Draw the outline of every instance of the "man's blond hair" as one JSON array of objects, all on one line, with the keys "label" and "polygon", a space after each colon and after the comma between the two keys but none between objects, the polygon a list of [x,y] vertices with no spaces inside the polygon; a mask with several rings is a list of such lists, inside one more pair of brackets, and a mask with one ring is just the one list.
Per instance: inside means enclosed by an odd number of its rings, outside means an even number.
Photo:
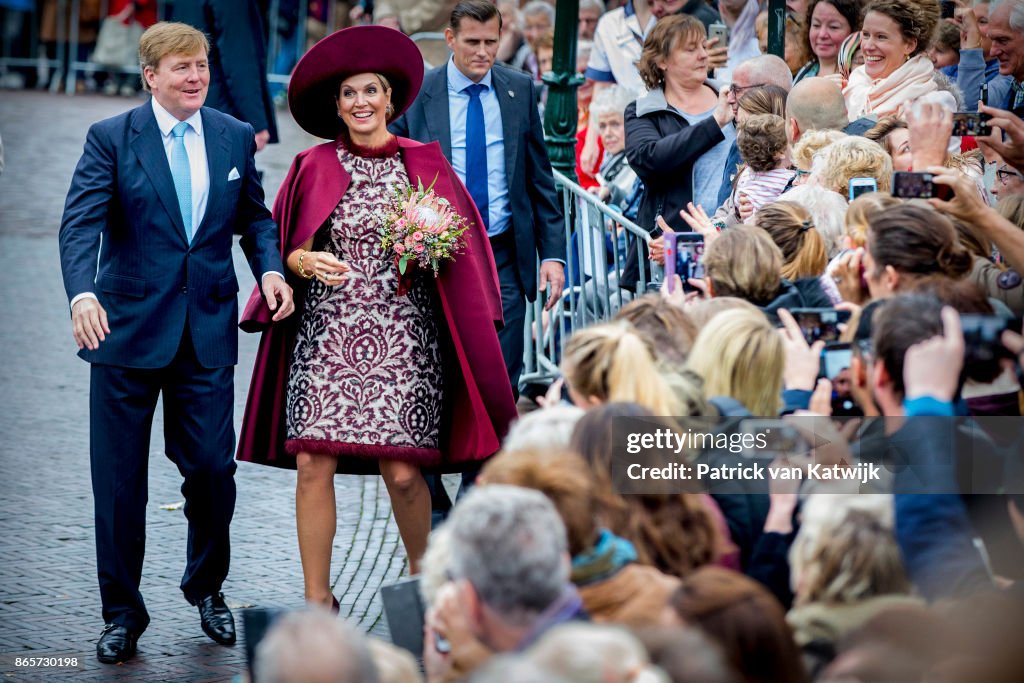
[{"label": "man's blond hair", "polygon": [[146,67],[156,71],[162,58],[168,55],[193,55],[202,51],[209,55],[209,42],[205,34],[191,26],[180,22],[158,22],[144,32],[139,41],[139,60],[143,86],[146,91],[151,90],[145,78]]}]

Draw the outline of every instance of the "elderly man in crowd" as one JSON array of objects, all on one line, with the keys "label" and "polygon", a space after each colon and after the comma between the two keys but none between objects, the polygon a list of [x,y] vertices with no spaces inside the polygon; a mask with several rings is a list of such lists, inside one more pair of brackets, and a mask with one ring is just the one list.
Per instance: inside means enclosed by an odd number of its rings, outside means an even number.
[{"label": "elderly man in crowd", "polygon": [[331,612],[317,608],[297,611],[285,615],[276,620],[256,649],[253,669],[260,683],[377,683],[378,675],[366,638]]},{"label": "elderly man in crowd", "polygon": [[786,102],[787,136],[792,147],[804,133],[811,130],[838,130],[851,135],[861,135],[876,124],[870,118],[862,118],[853,122],[849,121],[846,104],[839,86],[825,78],[814,77],[804,79],[794,86]]},{"label": "elderly man in crowd", "polygon": [[[551,501],[538,491],[503,485],[490,485],[472,490],[458,503],[446,525],[451,535],[451,553],[448,568],[452,581],[441,588],[428,615],[424,653],[428,675],[456,671],[466,674],[483,664],[491,653],[522,652],[549,630],[560,623],[586,618],[580,597],[570,582],[570,563],[565,526]],[[438,638],[451,645],[449,654],[438,654]]]}]

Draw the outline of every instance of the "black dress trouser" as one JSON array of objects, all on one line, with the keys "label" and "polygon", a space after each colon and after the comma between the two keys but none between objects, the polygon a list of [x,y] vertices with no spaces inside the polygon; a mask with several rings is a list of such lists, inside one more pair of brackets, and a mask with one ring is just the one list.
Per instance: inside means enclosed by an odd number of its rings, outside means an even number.
[{"label": "black dress trouser", "polygon": [[169,366],[158,369],[138,369],[96,364],[91,365],[90,396],[90,448],[98,574],[104,621],[122,625],[140,634],[150,622],[139,588],[144,556],[150,434],[158,397],[163,395],[165,451],[184,478],[181,491],[185,499],[184,514],[188,521],[187,562],[180,589],[191,604],[219,591],[229,569],[229,527],[235,504],[233,406],[233,367],[205,368],[198,363],[187,327],[178,350]]}]

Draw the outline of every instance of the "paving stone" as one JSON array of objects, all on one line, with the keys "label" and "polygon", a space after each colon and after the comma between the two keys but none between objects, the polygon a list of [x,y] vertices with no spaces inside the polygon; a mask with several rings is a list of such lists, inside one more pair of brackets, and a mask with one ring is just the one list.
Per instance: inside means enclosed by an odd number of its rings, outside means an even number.
[{"label": "paving stone", "polygon": [[[15,681],[228,681],[244,667],[244,647],[220,648],[202,635],[196,610],[185,601],[178,588],[185,561],[186,524],[182,510],[159,510],[161,504],[181,501],[181,477],[162,451],[162,411],[158,407],[151,445],[146,560],[141,588],[153,621],[139,643],[139,656],[123,666],[102,665],[95,660],[95,641],[103,627],[96,578],[88,447],[88,365],[75,356],[57,250],[57,234],[66,193],[90,124],[133,107],[142,100],[5,91],[0,96],[0,125],[7,166],[0,180],[0,287],[8,310],[0,319],[0,342],[5,362],[0,365],[0,432],[2,477],[0,516],[0,675]],[[291,608],[301,606],[303,591],[294,520],[295,473],[241,463],[236,474],[238,497],[232,529],[232,567],[224,590],[230,605]],[[377,588],[398,579],[406,565],[380,477],[337,477],[338,527],[334,545],[333,581],[340,601],[357,619],[359,628],[387,638],[386,621],[381,617]],[[257,166],[264,169],[269,205],[296,152],[317,142],[300,130],[285,111],[278,111],[282,142],[257,155]],[[235,379],[236,429],[240,421],[258,337],[240,334],[240,360]],[[53,670],[13,668],[12,654],[39,656],[78,656],[79,669]],[[254,284],[240,249],[234,251],[243,300]]]}]

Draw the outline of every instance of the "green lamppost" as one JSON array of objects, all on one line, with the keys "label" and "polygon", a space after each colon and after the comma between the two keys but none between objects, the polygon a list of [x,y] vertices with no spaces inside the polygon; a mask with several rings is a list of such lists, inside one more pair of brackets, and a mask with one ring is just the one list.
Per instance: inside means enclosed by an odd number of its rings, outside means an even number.
[{"label": "green lamppost", "polygon": [[552,72],[545,74],[542,79],[549,87],[544,115],[544,125],[548,152],[553,168],[575,180],[575,155],[577,115],[576,90],[584,81],[576,72],[578,20],[578,0],[557,0],[556,11]]},{"label": "green lamppost", "polygon": [[787,9],[785,0],[769,0],[768,5],[769,28],[768,41],[768,52],[784,59],[784,46],[786,13]]}]

